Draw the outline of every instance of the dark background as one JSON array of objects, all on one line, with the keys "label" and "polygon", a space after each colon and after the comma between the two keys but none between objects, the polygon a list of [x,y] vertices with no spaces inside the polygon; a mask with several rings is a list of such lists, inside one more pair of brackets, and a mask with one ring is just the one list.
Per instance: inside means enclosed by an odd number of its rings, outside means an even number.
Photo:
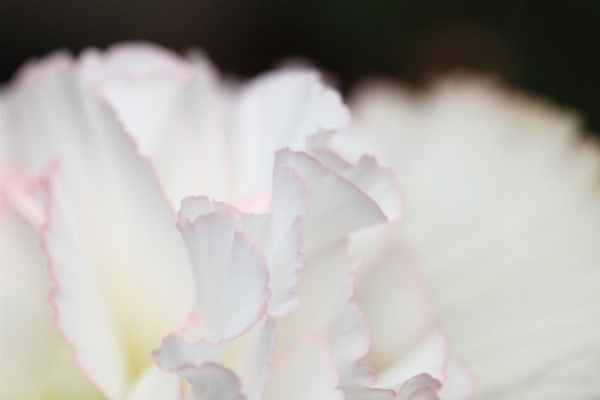
[{"label": "dark background", "polygon": [[0,0],[0,82],[6,82],[26,58],[43,55],[56,48],[70,48],[74,53],[89,45],[103,47],[122,40],[144,40],[156,42],[180,51],[193,47],[203,48],[221,69],[242,76],[249,76],[271,67],[287,56],[303,56],[336,75],[344,91],[361,78],[372,75],[389,75],[419,86],[440,71],[459,68],[494,72],[508,83],[525,88],[581,113],[588,129],[600,132],[600,1],[522,1],[362,0],[313,0],[295,1],[273,0],[86,0]]}]

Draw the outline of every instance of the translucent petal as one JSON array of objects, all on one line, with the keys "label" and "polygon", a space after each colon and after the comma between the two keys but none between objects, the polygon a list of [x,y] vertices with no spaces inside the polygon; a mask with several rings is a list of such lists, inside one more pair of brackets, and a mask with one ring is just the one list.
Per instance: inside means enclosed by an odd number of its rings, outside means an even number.
[{"label": "translucent petal", "polygon": [[[250,235],[242,232],[242,224],[239,215],[233,211],[225,210],[218,210],[208,214],[200,214],[191,221],[184,210],[177,224],[187,246],[191,261],[196,291],[196,313],[200,321],[203,337],[212,342],[232,339],[246,332],[262,318],[267,309],[267,303],[271,294],[268,288],[269,276],[267,262],[261,249],[257,247]],[[187,207],[188,203],[183,202],[182,207]]]}]

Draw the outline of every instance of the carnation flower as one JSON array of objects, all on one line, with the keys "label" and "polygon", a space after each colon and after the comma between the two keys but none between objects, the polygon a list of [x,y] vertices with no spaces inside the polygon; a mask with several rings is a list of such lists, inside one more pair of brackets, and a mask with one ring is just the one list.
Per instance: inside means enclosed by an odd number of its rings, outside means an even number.
[{"label": "carnation flower", "polygon": [[376,155],[381,162],[394,168],[403,191],[405,205],[403,218],[395,230],[396,238],[417,253],[432,285],[436,306],[449,336],[450,354],[467,363],[476,375],[478,383],[477,399],[587,399],[600,397],[600,152],[596,144],[582,136],[577,116],[522,93],[507,90],[489,79],[454,76],[438,82],[427,91],[414,92],[389,82],[366,84],[353,98],[354,125],[349,131],[334,138],[332,146],[348,156],[365,152]]},{"label": "carnation flower", "polygon": [[[459,367],[447,368],[446,334],[430,315],[418,272],[394,246],[381,252],[357,274],[360,260],[349,255],[347,235],[400,218],[400,198],[393,174],[367,155],[352,165],[321,146],[331,132],[348,125],[349,115],[337,92],[322,83],[316,71],[284,70],[266,74],[245,85],[221,80],[205,57],[197,54],[185,59],[153,46],[125,45],[106,51],[86,50],[77,61],[62,52],[26,66],[0,97],[0,130],[2,142],[2,213],[0,220],[3,246],[2,259],[2,398],[37,398],[180,399],[187,395],[202,399],[263,399],[456,398],[467,397],[472,385]],[[50,305],[42,300],[51,286],[49,301],[54,310],[54,330]]]}]

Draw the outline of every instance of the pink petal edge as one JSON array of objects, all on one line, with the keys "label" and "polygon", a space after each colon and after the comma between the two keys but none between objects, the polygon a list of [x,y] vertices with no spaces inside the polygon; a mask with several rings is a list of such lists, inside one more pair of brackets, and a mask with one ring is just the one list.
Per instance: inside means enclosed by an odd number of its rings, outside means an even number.
[{"label": "pink petal edge", "polygon": [[[271,296],[271,292],[268,286],[270,275],[266,259],[262,250],[256,244],[253,238],[248,234],[242,231],[242,223],[240,215],[231,209],[220,209],[207,214],[203,214],[197,215],[192,222],[188,215],[183,215],[176,224],[177,228],[181,231],[189,253],[195,247],[187,240],[194,240],[198,238],[186,237],[186,235],[193,234],[192,230],[199,229],[203,223],[218,223],[218,219],[227,219],[231,225],[233,237],[232,238],[232,247],[237,243],[243,248],[249,249],[259,264],[263,282],[262,294],[260,307],[255,310],[255,315],[243,329],[239,329],[233,333],[227,334],[222,332],[218,339],[212,338],[205,338],[212,343],[220,343],[224,341],[232,340],[249,332],[263,317],[267,312],[269,300]],[[190,253],[192,260],[192,268],[197,268],[194,261],[195,257]],[[206,324],[202,320],[202,316],[198,314],[201,324]],[[203,284],[196,282],[196,286]],[[196,297],[200,294],[196,292]]]},{"label": "pink petal edge", "polygon": [[106,390],[94,376],[94,374],[87,370],[83,362],[80,361],[80,357],[77,346],[69,337],[60,324],[60,311],[56,301],[56,297],[61,289],[54,270],[54,263],[48,247],[49,240],[50,220],[51,206],[53,194],[53,182],[60,169],[60,163],[55,161],[52,167],[42,179],[41,183],[45,192],[45,219],[40,229],[40,235],[42,239],[41,247],[47,259],[47,266],[50,280],[54,284],[48,296],[48,301],[54,310],[55,314],[53,320],[53,324],[65,341],[73,350],[72,357],[73,363],[95,387],[109,399],[112,399],[106,392]]}]

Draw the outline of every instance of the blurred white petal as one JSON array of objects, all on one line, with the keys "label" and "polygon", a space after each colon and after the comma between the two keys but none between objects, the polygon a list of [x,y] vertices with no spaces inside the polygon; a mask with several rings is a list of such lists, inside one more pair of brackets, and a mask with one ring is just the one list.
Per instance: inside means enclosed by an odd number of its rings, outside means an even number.
[{"label": "blurred white petal", "polygon": [[365,151],[375,154],[383,164],[394,167],[404,194],[405,214],[397,229],[398,236],[415,248],[428,272],[439,311],[450,340],[451,353],[471,367],[478,379],[478,398],[588,398],[596,396],[600,374],[600,193],[598,183],[600,156],[597,146],[582,138],[577,119],[573,115],[520,93],[512,93],[487,80],[452,78],[437,84],[428,91],[414,93],[389,83],[367,86],[354,98],[355,124],[349,132],[334,138],[334,146],[348,155],[356,155]]}]

